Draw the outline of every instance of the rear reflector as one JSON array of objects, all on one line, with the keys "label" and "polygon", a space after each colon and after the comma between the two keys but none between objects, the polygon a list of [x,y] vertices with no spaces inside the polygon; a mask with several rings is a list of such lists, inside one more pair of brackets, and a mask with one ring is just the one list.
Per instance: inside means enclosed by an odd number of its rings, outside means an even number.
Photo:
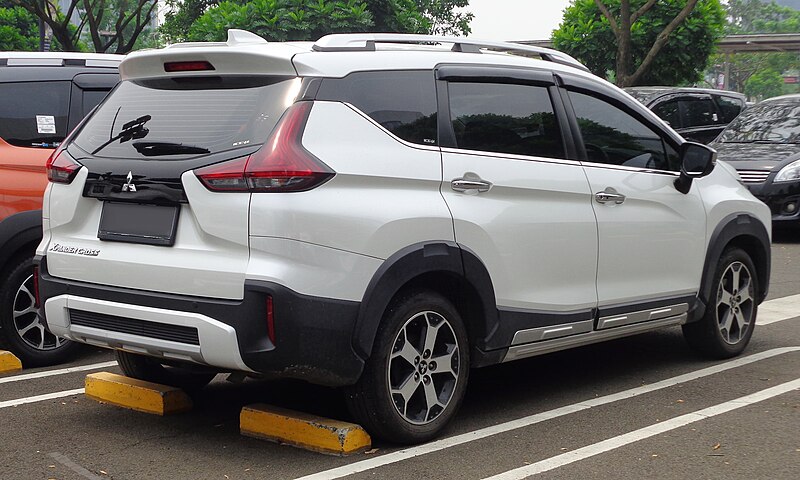
[{"label": "rear reflector", "polygon": [[284,113],[269,138],[259,150],[245,159],[241,158],[195,170],[195,174],[209,190],[217,192],[240,192],[247,191],[257,193],[290,192],[308,191],[324,183],[335,175],[334,171],[303,147],[302,142],[303,133],[313,102],[303,101],[294,104]]},{"label": "rear reflector", "polygon": [[165,72],[174,72],[197,71],[213,71],[215,69],[211,63],[207,61],[184,61],[180,62],[164,62],[164,68]]},{"label": "rear reflector", "polygon": [[270,340],[273,345],[275,345],[275,334],[274,321],[273,296],[267,296],[266,304],[267,312],[267,319],[268,335]]}]

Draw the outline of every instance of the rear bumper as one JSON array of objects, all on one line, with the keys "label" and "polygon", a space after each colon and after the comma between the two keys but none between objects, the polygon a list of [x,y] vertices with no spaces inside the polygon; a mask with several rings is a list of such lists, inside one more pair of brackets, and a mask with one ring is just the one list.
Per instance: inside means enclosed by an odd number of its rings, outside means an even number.
[{"label": "rear bumper", "polygon": [[[246,282],[244,299],[239,301],[211,299],[159,293],[90,284],[53,277],[47,271],[46,259],[40,259],[39,288],[45,322],[52,332],[79,342],[144,354],[173,361],[193,362],[227,371],[253,372],[278,377],[303,379],[315,384],[338,386],[356,383],[365,362],[352,350],[352,335],[360,303],[306,296],[270,282]],[[275,327],[275,344],[269,339],[266,315],[266,296],[273,296]]]}]

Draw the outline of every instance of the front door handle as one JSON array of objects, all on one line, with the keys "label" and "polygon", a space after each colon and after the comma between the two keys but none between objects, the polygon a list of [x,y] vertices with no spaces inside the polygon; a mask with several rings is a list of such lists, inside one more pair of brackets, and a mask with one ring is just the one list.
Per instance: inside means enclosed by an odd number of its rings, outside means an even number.
[{"label": "front door handle", "polygon": [[608,187],[603,191],[595,193],[595,199],[598,203],[602,204],[611,203],[618,205],[623,204],[627,196],[621,194],[611,187]]},{"label": "front door handle", "polygon": [[472,173],[466,173],[464,177],[453,179],[451,182],[451,186],[452,190],[462,193],[472,194],[479,193],[483,193],[488,191],[492,188],[492,183],[484,180]]}]

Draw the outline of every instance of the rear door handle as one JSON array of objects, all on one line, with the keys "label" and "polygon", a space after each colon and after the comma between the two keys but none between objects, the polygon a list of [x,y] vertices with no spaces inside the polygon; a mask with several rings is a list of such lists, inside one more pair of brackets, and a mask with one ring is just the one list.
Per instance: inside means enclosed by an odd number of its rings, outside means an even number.
[{"label": "rear door handle", "polygon": [[466,173],[464,177],[453,179],[451,182],[451,186],[452,190],[462,193],[466,193],[470,194],[481,193],[489,191],[492,187],[492,183],[484,180],[474,174]]},{"label": "rear door handle", "polygon": [[603,191],[595,193],[595,199],[598,203],[602,204],[611,203],[618,205],[623,204],[627,196],[621,194],[611,187],[608,187]]}]

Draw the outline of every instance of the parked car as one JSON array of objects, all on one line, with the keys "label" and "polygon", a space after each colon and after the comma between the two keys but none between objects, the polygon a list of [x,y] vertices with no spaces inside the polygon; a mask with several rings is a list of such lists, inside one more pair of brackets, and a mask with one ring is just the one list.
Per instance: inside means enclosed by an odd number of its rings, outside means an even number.
[{"label": "parked car", "polygon": [[85,115],[96,106],[119,80],[117,68],[122,56],[75,53],[0,52],[0,166],[0,348],[8,348],[21,359],[24,366],[38,366],[58,363],[67,359],[74,348],[69,342],[46,331],[36,314],[34,293],[33,258],[36,246],[41,241],[42,221],[42,198],[47,182],[45,167],[48,157]]},{"label": "parked car", "polygon": [[765,100],[746,110],[742,115],[732,122],[712,145],[719,153],[719,157],[736,168],[744,183],[754,195],[768,205],[772,213],[772,219],[776,224],[796,226],[800,225],[800,93]]},{"label": "parked car", "polygon": [[220,371],[297,378],[324,385],[344,387],[352,415],[376,437],[409,444],[433,438],[451,421],[464,395],[471,369],[680,324],[691,346],[718,359],[740,354],[753,334],[757,307],[767,293],[770,264],[770,211],[738,182],[734,169],[715,165],[713,149],[682,139],[649,110],[563,53],[535,47],[420,35],[372,34],[331,35],[312,43],[269,43],[251,33],[233,30],[226,43],[195,43],[129,54],[121,65],[122,84],[52,157],[46,197],[44,238],[37,251],[39,293],[49,329],[70,339],[115,349],[122,370],[132,378],[199,387]]},{"label": "parked car", "polygon": [[722,131],[746,106],[746,97],[742,94],[735,92],[711,89],[695,88],[663,87],[628,87],[626,91],[653,111],[686,139],[706,144],[714,140]]}]

